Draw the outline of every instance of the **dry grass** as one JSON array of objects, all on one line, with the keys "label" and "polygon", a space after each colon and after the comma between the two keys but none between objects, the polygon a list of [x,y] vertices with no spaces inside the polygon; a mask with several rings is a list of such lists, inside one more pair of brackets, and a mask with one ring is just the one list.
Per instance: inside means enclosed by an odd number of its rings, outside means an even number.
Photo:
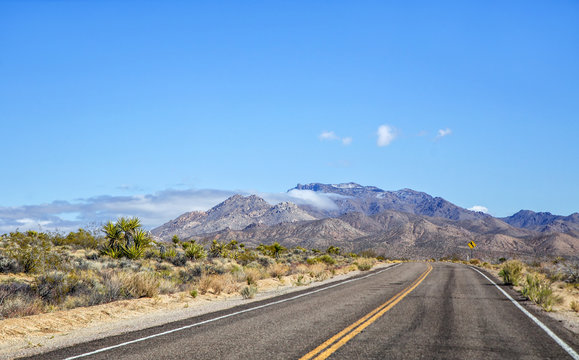
[{"label": "dry grass", "polygon": [[309,269],[308,274],[317,281],[321,281],[326,279],[330,277],[330,273],[327,269],[327,267],[325,263],[317,263],[309,265]]},{"label": "dry grass", "polygon": [[270,265],[267,269],[267,271],[271,277],[275,277],[280,278],[285,275],[288,274],[290,267],[284,264],[275,263],[275,264]]},{"label": "dry grass", "polygon": [[258,269],[252,268],[245,268],[243,271],[245,275],[245,280],[248,285],[251,285],[256,283],[256,282],[262,278],[262,274]]},{"label": "dry grass", "polygon": [[230,294],[238,291],[241,285],[236,281],[231,274],[224,274],[220,275],[216,275],[202,276],[200,280],[197,288],[201,294],[207,294],[210,290],[213,294],[218,295],[224,292]]}]

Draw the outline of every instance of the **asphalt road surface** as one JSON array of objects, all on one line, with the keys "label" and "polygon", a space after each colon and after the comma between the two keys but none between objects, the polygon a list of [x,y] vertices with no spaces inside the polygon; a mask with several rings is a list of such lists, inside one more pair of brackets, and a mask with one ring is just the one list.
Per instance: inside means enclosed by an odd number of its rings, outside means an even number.
[{"label": "asphalt road surface", "polygon": [[[579,338],[550,319],[531,310],[534,315],[551,330],[563,345],[559,344],[480,273],[468,266],[448,263],[405,263],[366,274],[361,277],[271,299],[162,326],[86,343],[36,356],[40,359],[62,359],[78,356],[82,359],[352,359],[572,359],[579,348]],[[527,304],[507,289],[510,294],[527,309]],[[563,349],[567,344],[571,351]]]}]

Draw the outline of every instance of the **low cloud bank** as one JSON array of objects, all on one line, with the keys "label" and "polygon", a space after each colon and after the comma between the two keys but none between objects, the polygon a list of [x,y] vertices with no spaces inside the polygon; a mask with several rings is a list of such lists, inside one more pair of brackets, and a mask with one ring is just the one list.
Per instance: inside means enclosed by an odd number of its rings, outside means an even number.
[{"label": "low cloud bank", "polygon": [[73,202],[63,201],[56,201],[46,204],[21,206],[17,207],[0,207],[0,233],[4,233],[19,230],[73,231],[79,227],[96,226],[122,216],[129,217],[138,216],[146,228],[156,227],[167,221],[176,217],[185,212],[197,210],[206,210],[236,193],[232,191],[214,190],[166,190],[153,194],[130,196],[101,196],[78,200]]},{"label": "low cloud bank", "polygon": [[[210,189],[198,190],[165,190],[152,194],[129,196],[98,196],[71,202],[67,201],[56,201],[46,204],[11,207],[0,207],[0,233],[6,233],[19,230],[61,231],[65,232],[74,231],[81,227],[90,229],[98,227],[110,220],[114,220],[121,216],[128,217],[139,217],[145,228],[150,229],[158,226],[186,212],[207,210],[235,194],[249,195],[249,192]],[[332,210],[338,208],[333,200],[341,195],[319,193],[309,190],[298,190],[294,189],[286,193],[257,193],[271,204],[287,201],[302,205],[310,205],[321,209]]]}]

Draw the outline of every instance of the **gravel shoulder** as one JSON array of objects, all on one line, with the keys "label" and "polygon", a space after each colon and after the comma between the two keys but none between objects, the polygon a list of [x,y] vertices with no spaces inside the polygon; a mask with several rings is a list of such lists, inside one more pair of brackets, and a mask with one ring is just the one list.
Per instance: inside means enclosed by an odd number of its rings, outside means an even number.
[{"label": "gravel shoulder", "polygon": [[[7,359],[38,354],[52,350],[94,340],[164,324],[234,307],[240,305],[262,300],[316,286],[341,280],[358,275],[361,271],[352,271],[321,281],[315,281],[307,276],[301,280],[307,285],[296,285],[297,275],[286,276],[281,279],[266,279],[258,281],[259,293],[252,299],[244,299],[238,294],[200,295],[195,298],[186,293],[179,293],[148,298],[121,301],[95,306],[10,319],[0,321],[0,359]],[[376,264],[373,269],[384,268],[394,264]]]}]

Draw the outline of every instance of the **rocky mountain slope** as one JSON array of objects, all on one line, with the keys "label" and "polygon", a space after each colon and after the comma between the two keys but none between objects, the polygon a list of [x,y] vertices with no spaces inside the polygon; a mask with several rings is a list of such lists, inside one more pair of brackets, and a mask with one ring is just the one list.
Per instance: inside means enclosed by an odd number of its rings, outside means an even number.
[{"label": "rocky mountain slope", "polygon": [[315,218],[292,203],[284,202],[272,206],[260,197],[253,195],[245,197],[240,195],[234,195],[206,212],[197,211],[186,213],[171,221],[151,231],[154,237],[164,240],[169,240],[174,234],[184,239],[195,235],[211,233],[225,229],[238,230],[253,226],[260,225],[270,226],[281,223],[290,223],[300,221],[314,220]]},{"label": "rocky mountain slope", "polygon": [[320,214],[320,209],[311,209],[311,207],[303,207],[317,216],[332,217],[353,212],[359,212],[369,215],[376,214],[386,210],[394,210],[406,213],[436,217],[440,217],[455,220],[468,220],[485,218],[491,216],[478,212],[474,212],[457,206],[439,197],[433,197],[425,193],[407,189],[395,191],[387,191],[371,186],[364,186],[354,183],[338,184],[332,185],[316,183],[303,185],[299,184],[291,190],[309,190],[320,193],[342,195],[333,199],[339,209]]},{"label": "rocky mountain slope", "polygon": [[564,216],[554,215],[548,212],[535,212],[528,210],[522,210],[511,216],[500,219],[513,226],[543,232],[553,232],[568,233],[579,232],[579,213],[575,213],[568,216]]},{"label": "rocky mountain slope", "polygon": [[426,258],[468,254],[467,242],[474,241],[478,244],[476,251],[481,255],[497,257],[524,256],[564,256],[579,257],[579,227],[575,227],[576,213],[566,218],[544,213],[523,212],[504,219],[498,219],[486,214],[469,211],[440,198],[412,190],[386,191],[370,186],[363,186],[353,183],[330,185],[316,183],[298,186],[292,190],[308,190],[330,198],[337,206],[331,210],[285,202],[273,205],[254,195],[246,197],[237,194],[206,212],[189,212],[151,231],[158,239],[169,240],[174,234],[185,239],[193,237],[208,242],[216,238],[225,241],[236,240],[252,246],[277,241],[286,246],[300,246],[323,249],[331,245],[338,246],[347,251],[358,251],[372,249],[393,257]]}]

